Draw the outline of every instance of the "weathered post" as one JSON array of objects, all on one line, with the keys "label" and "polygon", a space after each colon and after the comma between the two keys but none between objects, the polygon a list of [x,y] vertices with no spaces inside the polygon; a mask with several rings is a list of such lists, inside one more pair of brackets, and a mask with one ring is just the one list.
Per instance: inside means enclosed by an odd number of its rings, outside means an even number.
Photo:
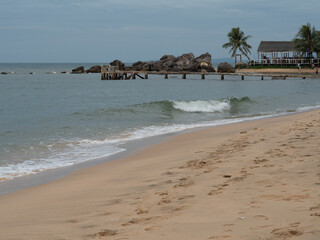
[{"label": "weathered post", "polygon": [[205,74],[201,74],[201,79],[204,80],[205,78]]},{"label": "weathered post", "polygon": [[221,74],[221,80],[224,80],[224,74]]},{"label": "weathered post", "polygon": [[136,77],[136,73],[134,71],[132,74],[132,79],[134,79],[135,81]]},{"label": "weathered post", "polygon": [[186,73],[183,73],[182,75],[182,79],[186,79]]},{"label": "weathered post", "polygon": [[241,80],[244,80],[244,75],[241,75]]},{"label": "weathered post", "polygon": [[261,79],[262,80],[264,80],[264,76],[262,74]]},{"label": "weathered post", "polygon": [[145,73],[145,79],[148,79],[148,73]]},{"label": "weathered post", "polygon": [[168,79],[168,73],[165,73],[165,74],[164,78],[167,79]]}]

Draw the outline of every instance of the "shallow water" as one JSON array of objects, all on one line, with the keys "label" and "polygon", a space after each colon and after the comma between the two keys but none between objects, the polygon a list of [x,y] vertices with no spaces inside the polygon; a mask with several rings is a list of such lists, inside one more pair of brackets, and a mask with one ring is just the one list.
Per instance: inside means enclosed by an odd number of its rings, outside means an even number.
[{"label": "shallow water", "polygon": [[[0,124],[0,179],[4,180],[52,168],[71,165],[76,163],[110,155],[126,149],[118,146],[126,141],[203,126],[211,126],[248,119],[318,108],[320,104],[320,81],[313,79],[261,80],[252,76],[243,81],[237,76],[225,76],[225,81],[220,81],[219,76],[206,76],[206,80],[200,80],[200,76],[187,76],[187,80],[182,80],[180,76],[171,76],[166,80],[160,75],[150,75],[148,80],[114,81],[101,81],[99,74],[74,75],[70,74],[45,74],[49,72],[56,72],[67,71],[82,64],[35,64],[28,66],[22,64],[10,65],[0,64],[0,71],[15,72],[14,74],[0,75]],[[35,72],[32,76],[27,72]]]}]

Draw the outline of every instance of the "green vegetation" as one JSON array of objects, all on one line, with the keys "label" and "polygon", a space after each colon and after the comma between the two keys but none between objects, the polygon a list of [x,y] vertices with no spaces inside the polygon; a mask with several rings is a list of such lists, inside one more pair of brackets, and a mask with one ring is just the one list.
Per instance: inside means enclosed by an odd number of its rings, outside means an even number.
[{"label": "green vegetation", "polygon": [[253,37],[251,35],[245,36],[243,31],[238,27],[236,28],[232,28],[230,32],[228,34],[229,42],[222,45],[224,46],[221,47],[226,48],[231,48],[229,53],[233,52],[232,53],[231,57],[235,57],[238,50],[248,58],[249,61],[250,59],[248,55],[249,54],[251,54],[250,49],[252,48],[247,42],[247,40],[251,37]]},{"label": "green vegetation", "polygon": [[299,31],[294,39],[292,40],[297,51],[299,51],[302,56],[307,56],[305,57],[311,58],[314,52],[319,56],[320,50],[320,31],[316,30],[315,26],[311,27],[310,23],[305,24],[307,25],[302,25]]}]

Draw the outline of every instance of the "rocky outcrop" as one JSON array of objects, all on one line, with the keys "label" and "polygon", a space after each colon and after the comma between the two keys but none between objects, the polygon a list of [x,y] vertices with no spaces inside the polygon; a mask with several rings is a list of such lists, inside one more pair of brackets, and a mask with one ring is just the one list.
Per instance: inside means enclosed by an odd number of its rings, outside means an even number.
[{"label": "rocky outcrop", "polygon": [[72,70],[72,74],[80,74],[85,73],[85,71],[84,66],[79,66],[81,67],[78,67]]},{"label": "rocky outcrop", "polygon": [[125,64],[123,63],[119,60],[115,60],[112,62],[108,64],[111,66],[119,67],[117,68],[120,70],[125,70]]},{"label": "rocky outcrop", "polygon": [[96,65],[94,66],[93,66],[85,71],[87,72],[85,73],[100,73],[101,71],[101,66],[100,65]]},{"label": "rocky outcrop", "polygon": [[211,62],[211,56],[208,52],[196,58],[193,53],[188,53],[180,56],[176,57],[172,55],[166,55],[162,56],[160,60],[158,61],[145,62],[139,61],[133,64],[130,70],[141,71],[160,71],[177,72],[184,71],[201,72],[205,71],[210,72],[216,72]]},{"label": "rocky outcrop", "polygon": [[235,73],[235,71],[234,67],[230,64],[226,62],[222,62],[224,63],[221,63],[218,65],[217,72],[224,73]]},{"label": "rocky outcrop", "polygon": [[[145,62],[139,61],[132,64],[132,66],[125,66],[125,64],[119,60],[115,60],[108,65],[114,67],[118,70],[122,71],[126,70],[129,71],[133,70],[134,71],[154,71],[158,72],[162,71],[175,72],[187,71],[196,72],[215,72],[214,68],[211,61],[211,55],[208,53],[203,54],[199,57],[195,57],[193,53],[189,53],[176,57],[172,55],[165,55],[161,57],[159,61],[155,61]],[[86,70],[85,70],[83,66],[78,67],[72,70],[72,74],[93,73],[101,73],[101,65],[96,65]]]}]

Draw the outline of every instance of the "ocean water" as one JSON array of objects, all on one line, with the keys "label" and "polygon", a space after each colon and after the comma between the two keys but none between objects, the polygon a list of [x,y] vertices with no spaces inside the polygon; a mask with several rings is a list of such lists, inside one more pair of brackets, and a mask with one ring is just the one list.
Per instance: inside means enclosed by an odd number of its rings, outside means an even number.
[{"label": "ocean water", "polygon": [[313,79],[261,80],[255,77],[248,77],[242,82],[238,76],[226,76],[222,82],[218,76],[206,76],[206,80],[200,80],[200,76],[187,76],[187,80],[182,80],[180,76],[171,76],[166,80],[160,75],[149,75],[149,80],[111,81],[100,81],[100,74],[85,74],[81,75],[59,74],[63,71],[69,72],[77,66],[84,65],[88,68],[96,64],[0,64],[0,72],[7,72],[11,74],[0,76],[0,182],[30,174],[34,174],[49,169],[72,165],[81,162],[106,157],[124,150],[123,143],[137,139],[185,130],[197,127],[212,126],[314,109],[320,107],[320,80]]}]

